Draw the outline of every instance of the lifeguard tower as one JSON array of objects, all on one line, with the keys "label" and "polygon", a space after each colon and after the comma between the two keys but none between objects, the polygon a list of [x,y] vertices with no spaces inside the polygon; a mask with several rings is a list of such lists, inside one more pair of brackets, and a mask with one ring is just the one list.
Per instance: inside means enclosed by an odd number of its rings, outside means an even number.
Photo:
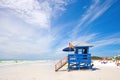
[{"label": "lifeguard tower", "polygon": [[[89,52],[89,48],[93,46],[87,43],[80,43],[76,45],[75,44],[74,49],[72,48],[66,47],[68,48],[63,49],[63,51],[67,51],[71,53],[68,54],[68,56],[58,62],[55,66],[55,71],[57,71],[61,68],[66,64],[68,63],[68,69],[67,67],[68,71],[73,70],[88,69],[92,69],[93,65],[91,62],[91,54]],[[72,54],[71,52],[72,50],[73,52]]]}]

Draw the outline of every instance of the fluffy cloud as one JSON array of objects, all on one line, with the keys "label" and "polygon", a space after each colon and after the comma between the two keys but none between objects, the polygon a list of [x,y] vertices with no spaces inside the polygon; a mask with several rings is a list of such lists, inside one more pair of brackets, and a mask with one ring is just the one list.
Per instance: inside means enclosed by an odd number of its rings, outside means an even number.
[{"label": "fluffy cloud", "polygon": [[[0,20],[0,26],[1,24],[0,29],[0,51],[4,53],[8,53],[13,54],[11,53],[15,54],[13,53],[17,54],[30,53],[34,53],[34,54],[38,53],[42,53],[47,52],[49,51],[51,42],[52,42],[53,38],[50,34],[47,34],[48,31],[46,30],[45,29],[46,33],[42,30],[43,31],[39,30],[37,31],[36,29],[28,27],[29,26],[23,25],[18,21],[16,21],[16,24],[13,19],[12,19],[7,16],[7,18],[4,16],[2,16]],[[43,35],[44,33],[44,37]],[[38,32],[39,31],[41,32]]]},{"label": "fluffy cloud", "polygon": [[61,11],[65,10],[64,6],[67,5],[66,1],[64,0],[58,0],[60,1],[56,0],[6,0],[8,1],[4,0],[1,0],[0,3],[0,8],[9,9],[9,11],[10,11],[15,15],[19,17],[26,22],[40,27],[41,28],[49,28],[51,24],[50,25],[51,21],[51,17],[55,15],[53,14],[56,14],[60,9]]},{"label": "fluffy cloud", "polygon": [[[0,0],[0,37],[0,55],[4,56],[4,58],[12,56],[17,56],[25,54],[41,54],[50,52],[52,43],[53,43],[54,37],[52,36],[50,31],[52,18],[60,11],[64,11],[65,9],[65,5],[67,5],[67,2],[64,0],[27,0]],[[9,56],[7,55],[11,55]]]}]

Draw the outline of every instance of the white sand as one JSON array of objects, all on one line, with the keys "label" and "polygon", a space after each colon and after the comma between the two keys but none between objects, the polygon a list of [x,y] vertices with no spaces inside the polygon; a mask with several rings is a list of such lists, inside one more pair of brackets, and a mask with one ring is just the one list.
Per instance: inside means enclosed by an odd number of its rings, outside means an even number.
[{"label": "white sand", "polygon": [[65,67],[59,71],[57,72],[54,71],[54,64],[56,63],[52,62],[32,62],[26,63],[28,62],[22,63],[18,63],[14,64],[16,63],[9,65],[4,65],[0,64],[0,80],[120,80],[120,68],[116,66],[115,65],[114,63],[102,64],[96,61],[94,61],[94,69],[96,69],[92,71],[90,70],[79,70],[67,72],[65,68]]}]

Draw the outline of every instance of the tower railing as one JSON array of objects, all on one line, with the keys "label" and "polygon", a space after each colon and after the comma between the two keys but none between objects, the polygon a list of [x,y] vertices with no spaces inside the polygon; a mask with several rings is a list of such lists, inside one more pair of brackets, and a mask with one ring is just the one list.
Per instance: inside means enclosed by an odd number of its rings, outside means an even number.
[{"label": "tower railing", "polygon": [[62,59],[55,65],[55,71],[57,71],[65,65],[68,61],[68,57],[66,57]]}]

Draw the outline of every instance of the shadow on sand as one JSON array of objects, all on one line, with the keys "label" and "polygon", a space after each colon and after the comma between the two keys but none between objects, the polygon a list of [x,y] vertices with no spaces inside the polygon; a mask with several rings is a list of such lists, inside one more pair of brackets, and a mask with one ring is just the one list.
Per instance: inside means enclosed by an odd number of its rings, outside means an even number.
[{"label": "shadow on sand", "polygon": [[[85,71],[90,70],[92,71],[101,70],[98,68],[86,69],[87,68],[82,68],[79,70],[78,69],[72,70],[69,71]],[[66,69],[60,69],[62,70],[58,70],[58,72],[63,72],[65,71],[70,72]]]},{"label": "shadow on sand", "polygon": [[101,70],[98,68],[93,68],[92,71]]}]

